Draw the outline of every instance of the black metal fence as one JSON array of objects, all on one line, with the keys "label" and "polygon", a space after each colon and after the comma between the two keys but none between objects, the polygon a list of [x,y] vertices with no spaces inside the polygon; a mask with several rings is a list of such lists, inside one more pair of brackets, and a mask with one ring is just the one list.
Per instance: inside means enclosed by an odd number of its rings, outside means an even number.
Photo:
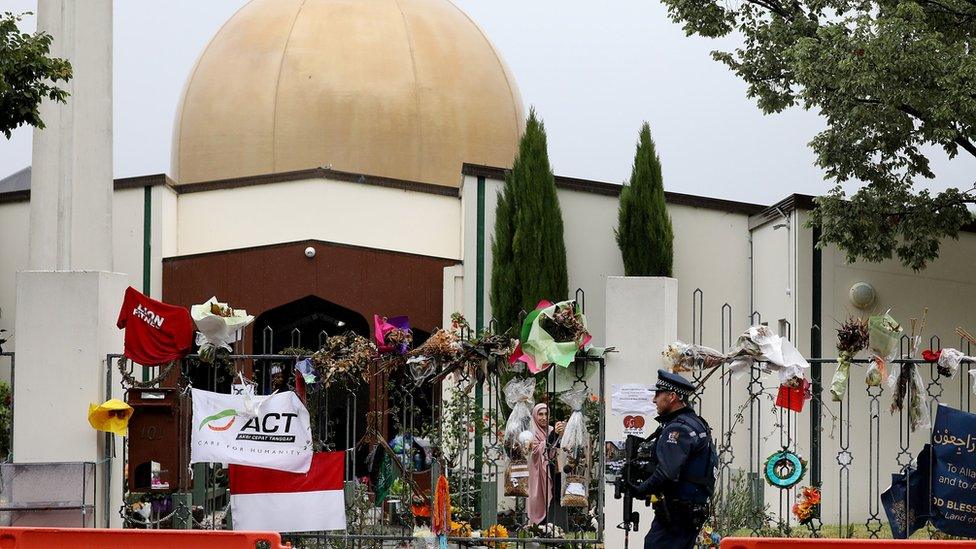
[{"label": "black metal fence", "polygon": [[[808,358],[813,376],[810,399],[800,413],[774,405],[779,380],[754,366],[743,379],[734,379],[726,365],[708,381],[693,403],[714,428],[719,452],[718,488],[714,503],[717,510],[710,526],[723,535],[891,538],[887,517],[880,504],[880,495],[890,483],[890,474],[905,471],[931,435],[927,426],[912,430],[908,403],[913,397],[913,386],[909,384],[904,407],[894,409],[889,403],[893,390],[885,384],[868,386],[863,379],[872,359],[854,358],[843,401],[835,402],[829,391],[831,379],[839,363],[837,358]],[[965,411],[972,411],[972,381],[965,364],[952,377],[940,372],[936,364],[910,356],[910,336],[901,336],[899,358],[888,363],[888,368],[917,368],[923,379],[924,391],[920,396],[933,423],[938,404],[946,404]],[[765,324],[759,311],[753,311],[737,330],[732,327],[738,317],[728,303],[721,304],[719,337],[706,340],[703,335],[705,309],[703,292],[697,288],[692,295],[691,343],[711,345],[725,354],[746,326]],[[780,489],[766,484],[763,471],[768,456],[779,451],[789,451],[805,457],[808,469],[801,483],[789,489]],[[791,510],[803,485],[819,488],[822,498],[812,520],[802,525]],[[810,339],[833,349],[833,332],[814,325]],[[922,340],[932,350],[942,349],[943,341],[938,335],[926,334]],[[780,321],[780,335],[792,341],[794,336],[790,323]],[[971,356],[972,344],[961,336],[955,348]],[[703,373],[697,370],[691,377],[701,381]]]},{"label": "black metal fence", "polygon": [[[560,526],[560,535],[542,534],[529,528],[524,499],[504,497],[499,489],[506,465],[506,450],[498,432],[508,413],[502,392],[506,377],[479,373],[505,371],[487,362],[476,368],[458,368],[448,377],[448,365],[439,364],[434,374],[418,382],[407,370],[376,369],[362,386],[330,388],[315,407],[315,434],[323,449],[346,451],[347,531],[285,535],[298,547],[396,547],[413,539],[414,510],[405,497],[377,507],[362,479],[375,473],[375,445],[362,444],[370,423],[391,446],[408,439],[429,444],[430,461],[403,460],[403,470],[429,495],[440,472],[447,470],[459,524],[451,543],[471,544],[466,529],[481,530],[498,523],[506,526],[509,537],[493,541],[507,541],[513,549],[537,543],[584,545],[602,544],[606,527],[603,510],[605,486],[604,359],[582,357],[569,368],[539,379],[539,391],[552,406],[559,408],[558,394],[579,387],[598,396],[587,419],[594,444],[587,506],[546,518]],[[755,367],[737,379],[726,364],[707,381],[693,403],[712,426],[719,450],[718,485],[710,527],[722,535],[862,537],[890,537],[887,520],[879,500],[889,474],[903,471],[930,436],[927,428],[912,430],[907,408],[889,411],[890,388],[864,384],[862,375],[869,359],[854,359],[845,399],[834,403],[827,389],[838,362],[836,358],[810,358],[813,375],[810,399],[800,413],[773,404],[780,382]],[[219,465],[196,464],[192,493],[182,498],[125,493],[122,514],[128,527],[149,528],[187,527],[217,529],[230,527],[226,470]],[[273,326],[260,326],[262,354],[242,354],[239,347],[221,366],[202,365],[194,354],[181,362],[179,378],[195,387],[226,393],[239,373],[249,374],[261,394],[290,386],[296,350],[309,345],[300,329],[293,329],[278,344]],[[939,403],[971,411],[972,391],[966,370],[948,378],[933,364],[909,356],[909,337],[902,337],[900,358],[891,367],[917,367],[924,378],[924,402],[933,420]],[[691,343],[711,345],[726,353],[745,327],[764,323],[761,313],[737,314],[727,302],[718,308],[720,331],[704,337],[705,298],[700,288],[692,294]],[[763,471],[768,456],[784,449],[805,457],[809,469],[801,483],[787,490],[766,485]],[[813,520],[801,525],[791,511],[800,486],[819,487],[823,496]],[[134,370],[130,362],[122,361],[122,368],[130,378],[151,380],[163,372],[159,367]],[[133,514],[132,502],[148,498],[149,515]],[[936,350],[944,344],[938,336],[926,334],[929,346]],[[792,325],[780,321],[782,336],[793,340]],[[969,341],[960,338],[958,348],[968,355],[972,350]],[[319,347],[329,334],[320,332],[310,339]],[[109,355],[110,369],[119,368],[121,356]],[[697,370],[691,376],[700,382],[705,374]]]},{"label": "black metal fence", "polygon": [[[398,547],[413,540],[416,510],[416,494],[397,493],[379,507],[373,497],[380,453],[366,435],[376,433],[394,450],[408,445],[422,449],[426,457],[417,461],[405,452],[399,469],[404,481],[408,475],[424,497],[432,496],[439,474],[447,473],[456,523],[450,539],[457,544],[471,544],[470,532],[502,524],[503,535],[496,530],[492,542],[517,549],[536,543],[586,546],[601,543],[604,526],[604,420],[602,409],[604,390],[604,358],[580,356],[569,368],[552,367],[548,376],[539,376],[537,392],[563,420],[569,412],[557,397],[569,389],[581,389],[594,396],[584,406],[591,443],[592,469],[587,480],[588,506],[552,512],[546,519],[559,528],[545,531],[530,526],[524,499],[505,497],[501,492],[507,461],[503,432],[508,413],[503,390],[510,369],[503,357],[493,357],[474,365],[437,364],[434,373],[417,379],[408,368],[371,367],[367,381],[358,386],[334,385],[309,402],[314,434],[322,450],[346,452],[345,483],[348,528],[343,532],[288,533],[283,537],[298,547]],[[193,387],[226,393],[241,375],[255,382],[257,395],[293,387],[295,361],[307,357],[308,338],[298,329],[289,330],[286,343],[278,340],[272,326],[260,326],[262,354],[237,353],[223,356],[216,365],[201,364],[198,355],[190,355],[172,368],[138,366],[118,355],[108,355],[109,377],[119,370],[125,387],[179,381],[180,388]],[[231,528],[227,471],[219,464],[194,464],[192,493],[183,495],[130,493],[122,482],[124,526],[134,528]],[[310,338],[320,347],[329,334],[321,332]],[[474,335],[469,328],[461,328],[461,341],[467,341]],[[129,444],[124,444],[119,457],[126,463]],[[285,347],[281,355],[267,352]]]}]

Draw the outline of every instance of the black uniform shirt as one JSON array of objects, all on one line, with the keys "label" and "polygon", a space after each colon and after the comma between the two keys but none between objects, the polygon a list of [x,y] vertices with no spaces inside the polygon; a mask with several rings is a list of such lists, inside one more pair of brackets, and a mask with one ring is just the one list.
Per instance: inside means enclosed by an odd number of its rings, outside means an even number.
[{"label": "black uniform shirt", "polygon": [[709,453],[700,451],[709,446],[710,434],[704,423],[688,405],[680,409],[657,417],[656,420],[661,424],[655,434],[653,455],[656,459],[656,467],[652,475],[636,489],[639,494],[657,494],[684,499],[696,499],[697,485],[681,486],[678,482],[684,475],[706,476],[709,465]]}]

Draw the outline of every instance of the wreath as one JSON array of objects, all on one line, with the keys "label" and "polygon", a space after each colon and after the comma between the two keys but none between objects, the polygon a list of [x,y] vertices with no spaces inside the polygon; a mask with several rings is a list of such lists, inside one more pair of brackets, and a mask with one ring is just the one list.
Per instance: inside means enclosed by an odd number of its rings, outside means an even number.
[{"label": "wreath", "polygon": [[767,459],[764,466],[764,475],[768,483],[773,486],[783,489],[788,489],[799,483],[805,475],[807,467],[807,461],[792,451],[784,450],[780,450],[770,455]]}]

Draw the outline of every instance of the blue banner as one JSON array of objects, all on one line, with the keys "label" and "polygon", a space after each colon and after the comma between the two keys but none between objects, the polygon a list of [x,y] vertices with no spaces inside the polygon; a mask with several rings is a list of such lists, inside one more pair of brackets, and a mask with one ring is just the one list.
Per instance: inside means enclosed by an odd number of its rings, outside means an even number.
[{"label": "blue banner", "polygon": [[930,485],[932,452],[930,445],[926,444],[916,459],[917,466],[908,468],[905,473],[893,474],[891,486],[881,494],[880,499],[892,529],[893,539],[906,539],[916,531],[924,527],[930,516],[929,503],[931,499]]},{"label": "blue banner", "polygon": [[967,413],[939,404],[932,433],[932,444],[933,460],[931,481],[932,503],[932,522],[934,527],[943,532],[955,536],[976,537],[976,414]]}]

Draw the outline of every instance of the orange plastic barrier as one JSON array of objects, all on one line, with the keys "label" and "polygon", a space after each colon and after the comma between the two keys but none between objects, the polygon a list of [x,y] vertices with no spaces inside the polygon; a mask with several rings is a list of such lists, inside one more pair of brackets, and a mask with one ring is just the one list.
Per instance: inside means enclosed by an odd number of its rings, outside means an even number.
[{"label": "orange plastic barrier", "polygon": [[279,533],[193,530],[160,530],[41,528],[0,528],[0,549],[32,548],[95,549],[170,549],[200,547],[208,549],[279,549],[290,548],[291,544],[282,545]]},{"label": "orange plastic barrier", "polygon": [[851,549],[894,546],[895,545],[913,549],[935,549],[949,547],[974,547],[974,541],[903,540],[877,539],[866,540],[860,539],[822,539],[790,538],[723,538],[720,545],[721,549],[772,549],[776,548],[805,549]]}]

